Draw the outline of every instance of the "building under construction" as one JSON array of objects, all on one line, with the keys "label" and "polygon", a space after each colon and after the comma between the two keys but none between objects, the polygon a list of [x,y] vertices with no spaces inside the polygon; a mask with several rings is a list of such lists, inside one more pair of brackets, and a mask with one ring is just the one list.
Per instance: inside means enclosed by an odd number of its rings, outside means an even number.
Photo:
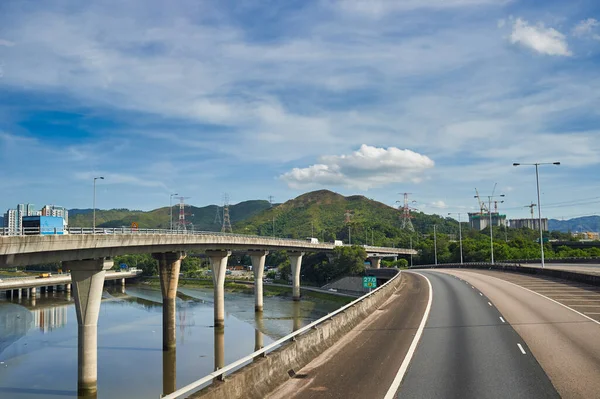
[{"label": "building under construction", "polygon": [[[469,220],[469,224],[472,229],[478,230],[482,230],[489,226],[490,222],[490,213],[486,212],[478,212],[476,213],[468,213]],[[491,221],[493,226],[499,227],[506,226],[506,215],[501,214],[497,212],[491,212]]]},{"label": "building under construction", "polygon": [[[539,230],[539,219],[535,218],[528,218],[524,219],[509,219],[509,227],[514,228],[528,228],[534,230]],[[548,218],[541,218],[542,226],[542,231],[548,231]]]}]

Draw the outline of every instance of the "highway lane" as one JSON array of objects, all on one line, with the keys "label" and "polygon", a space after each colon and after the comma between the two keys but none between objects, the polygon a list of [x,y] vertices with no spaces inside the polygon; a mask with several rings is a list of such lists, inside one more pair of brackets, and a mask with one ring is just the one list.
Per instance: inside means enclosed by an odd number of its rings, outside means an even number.
[{"label": "highway lane", "polygon": [[502,321],[502,316],[486,297],[473,287],[453,276],[433,271],[421,272],[429,279],[433,289],[433,301],[429,318],[419,344],[397,393],[397,398],[497,398],[501,397],[520,398],[555,398],[560,397],[549,379],[523,340],[508,323]]},{"label": "highway lane", "polygon": [[[463,269],[442,271],[461,278],[482,291],[502,313],[505,319],[515,329],[528,345],[531,351],[539,362],[562,397],[567,398],[600,398],[600,322],[574,310],[558,297],[552,298],[545,297],[551,292],[560,293],[570,289],[569,282],[550,281],[526,275],[488,271],[466,271]],[[551,291],[546,285],[551,282]],[[557,290],[557,286],[564,286]]]},{"label": "highway lane", "polygon": [[429,290],[427,282],[424,278],[415,274],[402,272],[402,283],[398,290],[378,309],[333,346],[296,373],[296,377],[290,379],[269,396],[270,399],[305,398],[384,398],[412,342],[417,329],[421,322],[429,299]]}]

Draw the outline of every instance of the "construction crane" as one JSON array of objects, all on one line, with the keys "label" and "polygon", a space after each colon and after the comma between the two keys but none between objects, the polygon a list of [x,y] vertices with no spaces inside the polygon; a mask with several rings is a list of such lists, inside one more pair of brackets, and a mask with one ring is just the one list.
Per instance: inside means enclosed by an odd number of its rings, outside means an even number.
[{"label": "construction crane", "polygon": [[480,214],[482,215],[487,213],[488,212],[487,207],[485,203],[481,198],[477,189],[478,188],[475,188],[476,194],[475,198],[476,197],[478,201],[480,209]]},{"label": "construction crane", "polygon": [[530,208],[531,215],[531,219],[534,219],[534,207],[538,206],[536,205],[538,204],[532,203],[529,205],[523,207],[528,208]]}]

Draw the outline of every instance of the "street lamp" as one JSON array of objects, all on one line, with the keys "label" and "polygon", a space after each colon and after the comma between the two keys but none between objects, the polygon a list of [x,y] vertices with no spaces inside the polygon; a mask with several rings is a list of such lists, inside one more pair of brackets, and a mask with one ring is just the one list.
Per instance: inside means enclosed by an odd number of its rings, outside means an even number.
[{"label": "street lamp", "polygon": [[[494,261],[493,240],[493,228],[492,221],[493,223],[492,216],[491,203],[493,198],[498,197],[505,197],[505,195],[503,194],[496,196],[494,195],[497,184],[498,183],[496,183],[493,190],[491,195],[487,196],[488,200],[489,225],[490,231],[490,237],[491,259],[491,264],[494,265]],[[479,196],[475,196],[476,199]]]},{"label": "street lamp", "polygon": [[100,177],[102,176],[98,177],[94,177],[93,180],[93,234],[95,234],[95,229],[96,225],[95,221],[96,217],[96,180],[101,179],[99,180],[104,180],[104,177]]},{"label": "street lamp", "polygon": [[435,265],[439,264],[438,263],[437,256],[437,241],[436,230],[436,226],[434,223],[434,253]]},{"label": "street lamp", "polygon": [[460,255],[460,263],[462,266],[463,262],[463,252],[462,241],[461,222],[461,213],[448,213],[448,215],[457,214],[458,216],[459,231],[459,235]]},{"label": "street lamp", "polygon": [[172,194],[170,194],[170,228],[171,232],[173,229],[173,225],[172,210],[172,198],[175,196],[180,195],[176,193]]},{"label": "street lamp", "polygon": [[556,166],[560,165],[560,162],[550,162],[548,163],[513,163],[513,166],[521,166],[519,165],[528,166],[535,166],[536,174],[536,180],[538,203],[538,223],[540,238],[541,262],[541,266],[543,269],[545,265],[544,260],[543,234],[542,226],[541,209],[539,179],[538,167],[541,165],[556,165]]}]

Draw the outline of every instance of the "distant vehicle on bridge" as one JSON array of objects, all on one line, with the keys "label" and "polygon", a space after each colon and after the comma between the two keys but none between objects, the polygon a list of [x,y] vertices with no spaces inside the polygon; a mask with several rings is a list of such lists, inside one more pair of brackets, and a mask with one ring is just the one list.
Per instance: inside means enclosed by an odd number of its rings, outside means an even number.
[{"label": "distant vehicle on bridge", "polygon": [[343,245],[343,241],[341,240],[334,240],[334,243],[333,241],[334,246],[341,246]]},{"label": "distant vehicle on bridge", "polygon": [[318,244],[319,242],[318,238],[311,237],[307,237],[306,240],[310,243]]},{"label": "distant vehicle on bridge", "polygon": [[35,278],[49,278],[53,275],[50,273],[41,273]]}]

